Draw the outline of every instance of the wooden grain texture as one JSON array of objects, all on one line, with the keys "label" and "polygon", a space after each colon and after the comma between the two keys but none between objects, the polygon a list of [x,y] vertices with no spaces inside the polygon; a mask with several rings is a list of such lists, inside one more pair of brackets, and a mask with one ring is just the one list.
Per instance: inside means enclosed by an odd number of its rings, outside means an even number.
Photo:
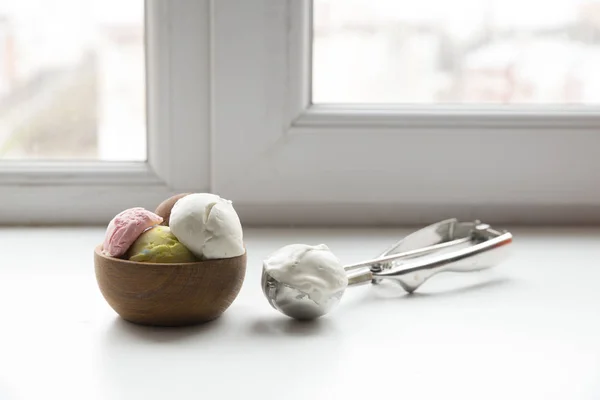
[{"label": "wooden grain texture", "polygon": [[207,322],[219,317],[235,300],[243,284],[246,268],[246,254],[234,258],[204,261],[180,264],[176,263],[166,264],[134,262],[105,256],[101,253],[101,246],[97,246],[94,256],[96,277],[101,292],[111,307],[124,319],[137,324],[164,326],[182,326]]}]

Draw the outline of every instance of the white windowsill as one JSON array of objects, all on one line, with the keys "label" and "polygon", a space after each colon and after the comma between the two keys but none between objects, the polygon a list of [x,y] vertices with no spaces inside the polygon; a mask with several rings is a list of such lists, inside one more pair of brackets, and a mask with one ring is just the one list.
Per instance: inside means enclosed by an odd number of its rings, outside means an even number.
[{"label": "white windowsill", "polygon": [[325,243],[346,263],[374,256],[408,230],[396,229],[246,229],[246,239],[249,256],[247,279],[238,299],[220,320],[200,327],[173,329],[140,327],[121,321],[103,299],[95,283],[92,252],[104,234],[103,228],[0,229],[3,257],[0,266],[0,298],[3,326],[0,330],[0,399],[154,399],[173,398],[332,399],[336,398],[411,399],[459,398],[464,399],[590,399],[600,397],[600,317],[600,267],[600,229],[515,229],[514,256],[495,270],[463,275],[451,274],[437,276],[410,297],[399,288],[366,286],[348,290],[337,311],[314,324],[297,324],[271,309],[261,294],[259,280],[262,259],[278,247],[294,242]]}]

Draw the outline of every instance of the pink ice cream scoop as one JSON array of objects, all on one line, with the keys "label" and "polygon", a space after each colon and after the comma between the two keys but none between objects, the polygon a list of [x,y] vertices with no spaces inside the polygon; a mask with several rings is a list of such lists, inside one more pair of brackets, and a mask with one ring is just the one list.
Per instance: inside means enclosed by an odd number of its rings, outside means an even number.
[{"label": "pink ice cream scoop", "polygon": [[112,257],[119,257],[126,253],[130,247],[141,234],[147,229],[162,222],[163,218],[141,207],[135,207],[123,211],[113,218],[108,225],[105,238],[103,245],[103,253]]}]

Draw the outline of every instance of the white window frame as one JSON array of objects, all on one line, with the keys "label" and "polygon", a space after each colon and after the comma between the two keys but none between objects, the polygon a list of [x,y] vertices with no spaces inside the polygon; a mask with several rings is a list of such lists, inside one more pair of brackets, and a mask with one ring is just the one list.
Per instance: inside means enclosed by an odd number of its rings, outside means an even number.
[{"label": "white window frame", "polygon": [[452,216],[504,223],[600,223],[600,115],[598,107],[411,107],[344,105],[312,105],[310,100],[311,42],[311,0],[220,0],[212,2],[213,108],[213,190],[236,201],[247,223],[336,224],[373,224],[422,223]]},{"label": "white window frame", "polygon": [[232,199],[245,224],[419,224],[452,217],[507,223],[600,223],[600,156],[600,114],[597,107],[411,107],[310,104],[311,43],[311,0],[147,0],[148,163],[0,163],[0,224],[103,224],[124,207],[141,206],[151,209],[168,196],[183,191],[210,191]]},{"label": "white window frame", "polygon": [[0,163],[0,224],[84,224],[105,223],[120,210],[135,206],[142,206],[153,210],[159,202],[173,194],[185,191],[209,191],[210,142],[209,137],[210,122],[209,53],[209,2],[181,0],[146,0],[147,104],[148,162],[48,162],[12,162]]}]

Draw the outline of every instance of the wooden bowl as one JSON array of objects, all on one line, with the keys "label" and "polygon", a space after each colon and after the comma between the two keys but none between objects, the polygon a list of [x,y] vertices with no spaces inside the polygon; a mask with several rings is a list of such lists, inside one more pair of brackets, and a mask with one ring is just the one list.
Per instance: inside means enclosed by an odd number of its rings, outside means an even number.
[{"label": "wooden bowl", "polygon": [[182,326],[203,323],[216,319],[230,306],[237,296],[244,281],[246,266],[246,254],[234,258],[210,260],[190,263],[155,263],[137,262],[105,256],[101,252],[101,245],[95,249],[94,257],[96,278],[102,294],[111,307],[124,319],[137,324],[163,326]]}]

